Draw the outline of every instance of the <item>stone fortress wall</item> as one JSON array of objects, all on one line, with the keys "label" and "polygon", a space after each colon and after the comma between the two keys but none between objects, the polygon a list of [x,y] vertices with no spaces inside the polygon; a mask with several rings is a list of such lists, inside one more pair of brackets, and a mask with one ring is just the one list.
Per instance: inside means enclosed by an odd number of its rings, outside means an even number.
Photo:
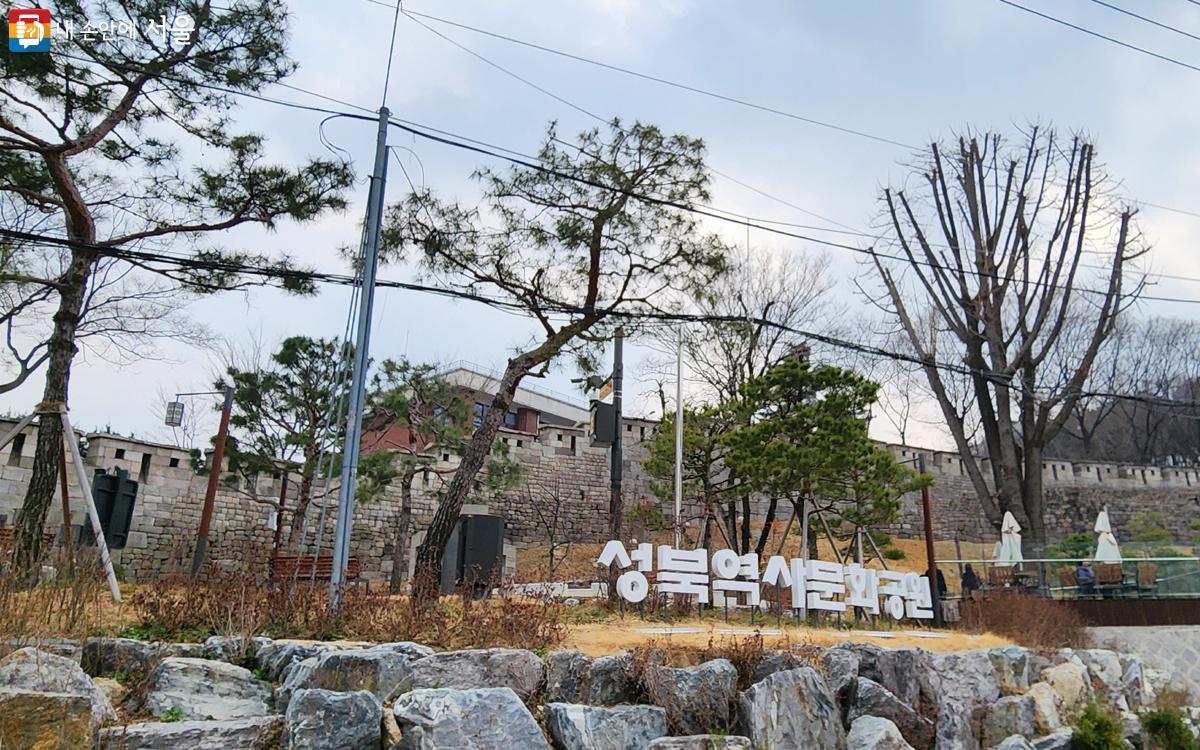
[{"label": "stone fortress wall", "polygon": [[[469,512],[497,514],[506,518],[508,549],[547,540],[554,504],[558,504],[556,536],[579,542],[601,542],[607,537],[610,490],[608,450],[590,447],[583,429],[543,425],[536,434],[505,430],[500,434],[524,472],[516,486],[502,493],[473,499]],[[108,433],[88,433],[86,437],[88,473],[121,468],[140,484],[127,547],[113,554],[129,580],[146,580],[181,569],[190,556],[208,477],[194,473],[187,449]],[[1187,524],[1200,516],[1200,468],[1169,468],[1082,462],[1047,461],[1044,466],[1048,531],[1052,540],[1070,532],[1089,531],[1098,510],[1107,507],[1119,540],[1127,521],[1139,512],[1162,512],[1169,530],[1181,541],[1194,537]],[[244,493],[222,487],[218,492],[210,542],[212,558],[226,567],[248,558],[265,569],[274,537],[273,510]],[[935,476],[932,498],[936,536],[974,541],[993,541],[997,534],[985,521],[958,454],[925,450],[928,471]],[[393,524],[400,507],[400,488],[391,486],[377,500],[357,504],[351,547],[367,579],[386,579],[391,569]],[[630,418],[624,422],[624,499],[626,508],[648,501],[669,517],[673,513],[671,500],[658,500],[642,467],[656,422]],[[0,512],[4,525],[11,525],[23,498],[31,472],[37,427],[25,428],[24,440],[0,449]],[[437,478],[418,477],[414,491],[414,529],[428,525],[436,507]],[[919,536],[923,525],[918,494],[904,497],[900,518],[886,530],[898,536]],[[71,523],[78,527],[87,519],[71,472]],[[264,478],[256,489],[258,497],[278,497],[279,478]],[[901,461],[913,459],[922,449],[898,445],[885,446]],[[56,500],[49,515],[48,530],[56,530],[61,524],[61,504]],[[325,549],[331,539],[334,513],[326,513]],[[15,421],[0,419],[0,434],[11,429]],[[441,456],[443,466],[454,467],[455,456]],[[698,508],[686,506],[685,517],[696,517]],[[313,527],[319,512],[319,500],[312,508]]]}]

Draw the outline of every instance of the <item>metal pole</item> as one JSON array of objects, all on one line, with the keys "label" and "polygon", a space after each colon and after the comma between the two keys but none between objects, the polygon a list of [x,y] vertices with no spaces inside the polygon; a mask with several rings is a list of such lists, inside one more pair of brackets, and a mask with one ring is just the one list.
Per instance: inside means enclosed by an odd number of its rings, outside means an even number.
[{"label": "metal pole", "polygon": [[63,449],[60,453],[59,460],[59,469],[62,499],[62,507],[64,523],[64,539],[69,568],[73,573],[74,569],[74,551],[69,500],[69,487],[66,464],[66,450],[65,443]]},{"label": "metal pole", "polygon": [[679,334],[677,349],[676,378],[675,448],[674,506],[675,516],[675,546],[679,549],[681,537],[682,488],[683,432],[683,420],[684,414],[682,398],[682,360],[683,332],[681,327]]},{"label": "metal pole", "polygon": [[[933,605],[934,625],[939,628],[943,625],[942,618],[940,595],[938,584],[938,572],[935,553],[929,485],[924,484],[921,491],[928,570]],[[924,475],[926,470],[925,455],[921,452],[918,456],[918,469],[920,474]]]},{"label": "metal pole", "polygon": [[330,595],[330,606],[337,607],[344,584],[351,532],[357,470],[359,459],[366,376],[369,362],[368,352],[378,259],[387,168],[387,131],[390,112],[384,105],[379,111],[379,117],[373,175],[369,192],[366,221],[366,248],[362,269],[362,283],[351,385],[348,401],[342,466],[338,496],[338,510],[335,530]]},{"label": "metal pole", "polygon": [[[807,564],[809,557],[809,514],[810,508],[809,497],[802,498],[801,531],[802,536],[801,549],[801,558],[807,574]],[[797,619],[807,620],[808,612],[806,594],[801,600],[801,605],[797,615]]]},{"label": "metal pole", "polygon": [[276,527],[273,540],[273,557],[278,557],[282,536],[282,528],[284,521],[284,512],[288,482],[288,474],[285,469],[281,474],[281,483],[278,508],[276,512]]},{"label": "metal pole", "polygon": [[204,563],[215,500],[223,459],[234,395],[234,388],[230,386],[225,389],[224,402],[213,454],[202,512],[190,574],[194,578],[198,575]]},{"label": "metal pole", "polygon": [[63,434],[65,447],[70,453],[86,508],[93,530],[96,543],[106,575],[113,601],[121,602],[121,595],[102,527],[94,502],[91,489],[75,438],[74,432],[64,408],[60,415],[64,430]]},{"label": "metal pole", "polygon": [[[614,360],[612,376],[614,419],[614,433],[610,451],[610,479],[611,485],[609,515],[612,537],[620,540],[622,533],[623,516],[622,481],[621,473],[622,465],[622,444],[623,436],[621,414],[622,399],[623,329],[617,328],[614,338]],[[610,602],[618,597],[616,590],[618,571],[615,563],[609,565],[608,578]]]}]

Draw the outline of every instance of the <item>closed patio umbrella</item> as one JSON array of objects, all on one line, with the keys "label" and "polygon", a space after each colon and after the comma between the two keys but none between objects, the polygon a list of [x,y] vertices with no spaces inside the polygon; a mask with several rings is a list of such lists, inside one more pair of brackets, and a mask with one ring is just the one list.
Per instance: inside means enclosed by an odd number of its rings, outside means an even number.
[{"label": "closed patio umbrella", "polygon": [[1021,528],[1011,512],[1006,512],[1003,518],[1001,530],[1001,540],[995,547],[995,561],[997,565],[1009,566],[1022,562],[1023,558],[1021,550],[1021,539],[1020,534]]},{"label": "closed patio umbrella", "polygon": [[1120,563],[1122,558],[1117,541],[1112,531],[1107,511],[1106,509],[1100,511],[1097,517],[1094,530],[1098,535],[1096,548],[1093,557],[1094,561],[1100,563]]}]

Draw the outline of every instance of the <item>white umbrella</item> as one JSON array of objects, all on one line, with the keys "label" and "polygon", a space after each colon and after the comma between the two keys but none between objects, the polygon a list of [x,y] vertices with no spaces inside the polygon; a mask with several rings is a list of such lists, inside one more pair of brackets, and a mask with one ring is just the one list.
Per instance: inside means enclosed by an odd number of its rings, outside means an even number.
[{"label": "white umbrella", "polygon": [[1097,545],[1093,556],[1094,562],[1111,562],[1120,563],[1122,559],[1117,541],[1112,531],[1107,511],[1106,509],[1099,512],[1095,524],[1094,531],[1098,534]]},{"label": "white umbrella", "polygon": [[1006,512],[1003,518],[1001,530],[1001,540],[995,547],[995,561],[997,565],[1009,566],[1022,562],[1023,558],[1021,550],[1020,526],[1011,512]]}]

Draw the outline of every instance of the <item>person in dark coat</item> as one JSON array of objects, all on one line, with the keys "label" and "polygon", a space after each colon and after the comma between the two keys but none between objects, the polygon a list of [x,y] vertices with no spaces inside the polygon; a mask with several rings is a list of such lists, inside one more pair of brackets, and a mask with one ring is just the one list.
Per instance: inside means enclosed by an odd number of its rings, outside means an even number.
[{"label": "person in dark coat", "polygon": [[967,563],[964,567],[961,579],[963,597],[969,599],[974,599],[975,592],[981,589],[981,583],[971,564]]}]

